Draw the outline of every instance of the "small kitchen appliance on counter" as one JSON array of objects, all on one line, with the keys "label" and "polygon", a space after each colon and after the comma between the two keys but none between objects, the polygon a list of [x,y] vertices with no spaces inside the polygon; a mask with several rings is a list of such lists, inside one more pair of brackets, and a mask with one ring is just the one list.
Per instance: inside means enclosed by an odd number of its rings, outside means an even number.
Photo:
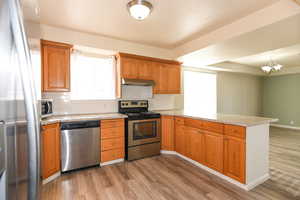
[{"label": "small kitchen appliance on counter", "polygon": [[41,117],[44,118],[49,117],[53,115],[53,100],[51,99],[42,99],[41,102]]},{"label": "small kitchen appliance on counter", "polygon": [[156,155],[160,155],[161,137],[161,125],[160,114],[148,111],[148,100],[123,100],[119,102],[119,112],[128,116],[125,123],[126,137],[125,143],[126,147],[125,151],[127,160],[133,160]]}]

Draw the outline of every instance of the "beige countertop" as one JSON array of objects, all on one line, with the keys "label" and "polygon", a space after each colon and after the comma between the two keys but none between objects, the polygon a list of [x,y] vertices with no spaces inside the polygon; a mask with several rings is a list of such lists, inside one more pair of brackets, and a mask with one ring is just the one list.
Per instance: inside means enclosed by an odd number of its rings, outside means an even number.
[{"label": "beige countertop", "polygon": [[264,124],[268,124],[272,122],[276,122],[279,120],[277,119],[268,118],[253,116],[234,115],[228,114],[218,114],[220,113],[214,114],[205,114],[193,111],[179,110],[157,110],[154,112],[158,112],[162,115],[167,115],[176,116],[187,117],[196,119],[212,121],[227,124],[237,125],[242,126],[246,126],[246,127]]},{"label": "beige countertop", "polygon": [[45,125],[53,123],[62,122],[78,121],[93,120],[113,119],[122,118],[127,118],[127,116],[119,113],[98,113],[100,114],[94,113],[96,114],[79,114],[61,115],[56,115],[42,119],[41,121],[41,125]]}]

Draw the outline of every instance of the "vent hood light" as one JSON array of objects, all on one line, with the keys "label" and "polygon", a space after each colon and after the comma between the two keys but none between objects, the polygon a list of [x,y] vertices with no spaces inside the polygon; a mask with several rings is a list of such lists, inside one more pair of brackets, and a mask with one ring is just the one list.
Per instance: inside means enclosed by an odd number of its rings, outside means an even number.
[{"label": "vent hood light", "polygon": [[153,8],[151,3],[145,0],[131,0],[127,5],[128,10],[131,16],[136,19],[139,20],[143,20],[151,13],[152,9]]}]

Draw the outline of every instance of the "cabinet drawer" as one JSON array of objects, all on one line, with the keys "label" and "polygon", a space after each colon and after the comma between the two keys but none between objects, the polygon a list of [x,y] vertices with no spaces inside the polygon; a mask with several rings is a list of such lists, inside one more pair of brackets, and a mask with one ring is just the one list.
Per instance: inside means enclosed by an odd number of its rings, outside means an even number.
[{"label": "cabinet drawer", "polygon": [[207,121],[203,121],[203,128],[206,130],[218,133],[223,134],[224,130],[224,125],[221,123]]},{"label": "cabinet drawer", "polygon": [[101,128],[101,139],[119,138],[124,137],[124,128],[123,126],[121,127],[105,128]]},{"label": "cabinet drawer", "polygon": [[101,162],[106,162],[118,159],[120,159],[124,158],[124,148],[119,148],[121,149],[115,149],[101,152]]},{"label": "cabinet drawer", "polygon": [[231,125],[225,125],[224,131],[225,135],[232,136],[232,137],[236,137],[244,139],[246,138],[246,132],[245,127],[241,126]]},{"label": "cabinet drawer", "polygon": [[101,120],[101,128],[106,128],[119,127],[123,126],[124,128],[124,119],[112,119],[108,120]]},{"label": "cabinet drawer", "polygon": [[175,117],[175,124],[180,125],[184,125],[184,118],[179,117]]},{"label": "cabinet drawer", "polygon": [[184,121],[185,126],[193,127],[196,128],[203,129],[204,127],[204,121],[200,120],[193,119],[187,118],[185,118]]},{"label": "cabinet drawer", "polygon": [[124,138],[122,137],[123,138],[119,138],[107,139],[101,140],[101,151],[104,151],[113,149],[124,148]]}]

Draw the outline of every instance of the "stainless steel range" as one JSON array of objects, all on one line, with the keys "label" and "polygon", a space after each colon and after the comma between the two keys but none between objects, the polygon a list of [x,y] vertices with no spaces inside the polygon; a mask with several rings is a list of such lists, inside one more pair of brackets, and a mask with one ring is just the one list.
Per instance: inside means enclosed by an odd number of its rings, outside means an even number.
[{"label": "stainless steel range", "polygon": [[159,155],[160,153],[161,129],[161,125],[160,114],[148,111],[148,100],[134,100],[136,101],[128,100],[119,101],[119,112],[128,116],[126,120],[125,126],[126,132],[126,160],[133,160],[142,158],[150,156]]}]

